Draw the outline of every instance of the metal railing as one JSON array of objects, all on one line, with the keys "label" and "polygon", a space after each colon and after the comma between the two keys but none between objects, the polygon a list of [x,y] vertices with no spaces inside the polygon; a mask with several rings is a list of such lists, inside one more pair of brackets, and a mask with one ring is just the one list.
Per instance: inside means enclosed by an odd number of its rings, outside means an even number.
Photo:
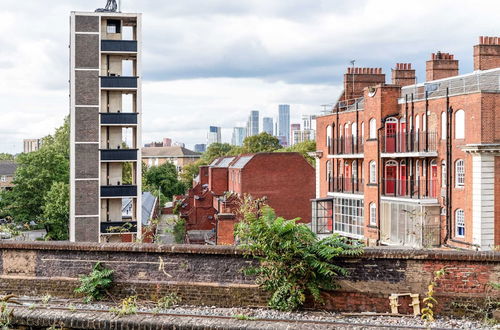
[{"label": "metal railing", "polygon": [[101,161],[137,161],[137,155],[138,149],[102,149],[101,152]]},{"label": "metal railing", "polygon": [[350,136],[337,138],[332,138],[329,146],[329,154],[335,155],[336,154],[358,154],[364,152],[364,145],[363,138],[354,136]]},{"label": "metal railing", "polygon": [[417,199],[434,198],[438,198],[439,190],[438,183],[436,179],[410,179],[383,179],[382,186],[382,195],[392,197],[404,197]]},{"label": "metal railing", "polygon": [[416,131],[410,131],[405,133],[385,134],[383,130],[381,142],[382,146],[382,153],[398,153],[421,152],[436,152],[438,145],[438,135],[436,132]]},{"label": "metal railing", "polygon": [[430,82],[407,86],[402,88],[401,95],[402,96],[399,100],[399,103],[404,103],[406,95],[409,102],[412,94],[413,94],[413,100],[416,101],[424,100],[427,92],[427,98],[442,97],[446,96],[446,90],[448,89],[449,96],[459,95],[468,93],[477,92],[484,90],[493,90],[498,91],[500,88],[500,69],[495,69],[493,70],[481,71],[468,74]]},{"label": "metal railing", "polygon": [[133,40],[102,40],[101,43],[101,51],[126,52],[137,52],[137,41]]},{"label": "metal railing", "polygon": [[358,97],[360,98],[356,98],[344,100],[338,100],[336,103],[324,104],[320,106],[323,107],[322,113],[325,114],[329,114],[339,112],[353,111],[357,110],[359,111],[364,109],[364,97]]},{"label": "metal railing", "polygon": [[113,186],[109,185],[110,186],[101,186],[101,197],[133,197],[137,196],[137,186],[135,185],[117,185]]},{"label": "metal railing", "polygon": [[335,177],[329,179],[329,192],[353,193],[364,193],[364,180],[351,177]]},{"label": "metal railing", "polygon": [[118,125],[137,124],[138,122],[138,118],[137,113],[101,113],[101,124],[104,125]]},{"label": "metal railing", "polygon": [[100,225],[100,229],[102,234],[117,234],[132,233],[136,233],[137,231],[137,221],[111,221],[107,222],[101,222]]},{"label": "metal railing", "polygon": [[104,88],[137,88],[137,77],[125,76],[101,76],[101,87]]}]

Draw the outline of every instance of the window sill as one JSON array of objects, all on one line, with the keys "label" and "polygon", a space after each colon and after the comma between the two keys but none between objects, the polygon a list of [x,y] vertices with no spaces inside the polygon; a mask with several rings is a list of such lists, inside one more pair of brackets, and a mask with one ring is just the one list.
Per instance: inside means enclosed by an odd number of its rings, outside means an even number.
[{"label": "window sill", "polygon": [[378,231],[378,227],[375,225],[369,225],[366,227],[373,229],[377,229]]},{"label": "window sill", "polygon": [[376,183],[368,183],[367,186],[372,187],[378,187],[378,184]]}]

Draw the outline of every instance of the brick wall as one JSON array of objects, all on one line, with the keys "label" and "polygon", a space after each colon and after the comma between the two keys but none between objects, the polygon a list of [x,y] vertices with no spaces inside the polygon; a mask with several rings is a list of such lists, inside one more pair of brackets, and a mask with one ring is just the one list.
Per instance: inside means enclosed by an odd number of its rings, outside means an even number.
[{"label": "brick wall", "polygon": [[[89,273],[95,262],[102,261],[105,266],[115,270],[115,283],[110,292],[118,298],[136,294],[143,299],[156,299],[172,291],[176,291],[186,304],[229,306],[265,306],[268,295],[255,287],[253,278],[243,274],[242,270],[256,262],[244,257],[242,250],[228,246],[158,245],[148,244],[46,243],[0,242],[0,295],[11,293],[25,295],[41,295],[50,294],[57,297],[72,297],[80,275]],[[340,279],[341,290],[325,294],[325,305],[314,307],[342,311],[368,311],[389,312],[388,296],[392,293],[418,292],[422,299],[434,271],[446,267],[449,271],[439,282],[435,296],[439,302],[437,309],[448,314],[460,311],[454,303],[471,302],[479,306],[484,303],[485,297],[500,299],[500,291],[492,292],[487,283],[500,282],[500,253],[490,252],[484,253],[444,251],[386,249],[366,249],[365,255],[358,258],[344,258],[338,262],[350,270],[350,276]],[[400,311],[410,312],[403,298]]]}]

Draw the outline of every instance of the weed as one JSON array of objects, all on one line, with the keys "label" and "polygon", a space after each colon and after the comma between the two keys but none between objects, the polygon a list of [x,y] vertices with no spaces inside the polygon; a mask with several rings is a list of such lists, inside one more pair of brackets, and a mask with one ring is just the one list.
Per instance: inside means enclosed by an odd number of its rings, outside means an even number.
[{"label": "weed", "polygon": [[13,315],[13,309],[9,309],[7,306],[7,302],[6,301],[2,301],[1,303],[0,301],[0,329],[2,330],[6,330],[10,329],[11,320]]},{"label": "weed", "polygon": [[240,314],[236,314],[238,315],[234,315],[233,318],[235,318],[235,319],[244,321],[245,320],[250,321],[257,320],[255,319],[257,318],[246,315]]},{"label": "weed", "polygon": [[131,296],[122,300],[122,301],[118,308],[111,308],[110,311],[116,315],[120,317],[128,315],[136,314],[138,309],[137,302],[137,296]]},{"label": "weed", "polygon": [[84,302],[88,303],[92,301],[102,299],[103,295],[112,283],[113,270],[105,268],[99,261],[94,266],[91,273],[87,276],[80,277],[80,287],[76,288],[74,292],[85,294]]},{"label": "weed", "polygon": [[42,297],[42,303],[45,305],[49,303],[52,298],[53,297],[49,294],[48,294]]},{"label": "weed", "polygon": [[173,306],[178,304],[180,301],[180,300],[179,296],[175,293],[170,293],[165,296],[161,298],[157,301],[157,307],[160,309],[167,309]]},{"label": "weed", "polygon": [[435,318],[434,317],[434,310],[433,312],[434,305],[438,303],[434,296],[434,289],[437,285],[438,280],[443,277],[446,273],[445,267],[441,269],[434,272],[434,276],[431,282],[428,287],[428,291],[425,298],[422,300],[426,307],[423,308],[421,318],[427,323],[434,322]]}]

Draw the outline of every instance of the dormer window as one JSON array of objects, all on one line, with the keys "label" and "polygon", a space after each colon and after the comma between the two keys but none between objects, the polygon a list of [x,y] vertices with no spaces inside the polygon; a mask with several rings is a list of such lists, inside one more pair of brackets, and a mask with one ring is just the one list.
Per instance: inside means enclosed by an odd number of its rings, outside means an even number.
[{"label": "dormer window", "polygon": [[119,20],[107,20],[107,33],[109,34],[113,34],[120,33],[121,31],[121,21]]}]

